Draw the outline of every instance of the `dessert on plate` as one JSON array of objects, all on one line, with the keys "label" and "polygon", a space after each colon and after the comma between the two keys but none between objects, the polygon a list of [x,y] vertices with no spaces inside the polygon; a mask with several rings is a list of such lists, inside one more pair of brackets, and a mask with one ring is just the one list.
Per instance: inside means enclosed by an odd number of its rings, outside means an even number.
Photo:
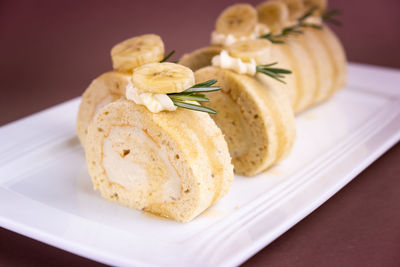
[{"label": "dessert on plate", "polygon": [[[193,72],[188,67],[168,62],[159,62],[164,60],[158,57],[151,57],[152,64],[135,58],[134,53],[125,53],[127,60],[119,55],[117,64],[113,54],[114,67],[123,69],[115,70],[102,75],[94,81],[84,94],[78,118],[78,133],[81,125],[86,126],[86,130],[82,136],[88,169],[95,189],[99,190],[102,196],[107,199],[129,207],[146,211],[182,222],[190,221],[227,193],[233,181],[233,168],[227,145],[221,131],[207,113],[215,113],[215,110],[199,105],[197,101],[210,101],[204,94],[221,89],[212,80],[196,84]],[[127,45],[132,50],[132,42],[125,41],[115,47]],[[147,42],[138,42],[141,48],[133,51],[142,51]],[[144,57],[139,52],[136,56]]]},{"label": "dessert on plate", "polygon": [[178,64],[166,62],[174,51],[165,56],[162,38],[152,33],[128,39],[114,46],[110,52],[114,69],[101,75],[92,82],[83,94],[77,120],[77,132],[85,152],[87,165],[94,186],[104,198],[129,207],[146,211],[182,222],[189,222],[228,193],[233,181],[233,171],[244,176],[254,176],[277,164],[290,153],[296,137],[295,114],[329,98],[346,83],[346,57],[340,42],[324,22],[338,23],[333,17],[337,11],[327,11],[325,0],[271,0],[254,7],[248,4],[235,4],[225,9],[218,18],[211,36],[211,46],[199,49],[183,56]]},{"label": "dessert on plate", "polygon": [[236,42],[225,49],[212,59],[212,66],[201,68],[195,72],[196,81],[204,81],[214,78],[223,89],[209,94],[211,101],[208,106],[218,108],[218,114],[211,115],[224,134],[230,151],[235,172],[242,175],[251,176],[259,173],[278,162],[289,154],[295,139],[295,121],[289,98],[284,88],[283,74],[290,74],[289,70],[276,68],[270,58],[271,42],[264,39],[255,39]]},{"label": "dessert on plate", "polygon": [[[211,106],[217,103],[221,108],[219,114],[212,116],[224,134],[230,150],[236,173],[248,176],[256,174],[279,162],[291,149],[295,136],[293,115],[327,99],[344,86],[346,78],[346,61],[344,51],[339,41],[324,22],[332,20],[333,11],[326,11],[326,0],[272,0],[261,3],[256,8],[248,4],[237,4],[227,7],[218,17],[211,38],[211,46],[199,49],[183,56],[179,63],[193,69],[198,80],[216,78],[223,90],[211,94],[212,101]],[[257,108],[269,111],[274,119],[260,116]],[[267,120],[261,125],[254,122],[255,117]],[[257,114],[253,119],[249,114]],[[249,112],[249,107],[254,110]]]},{"label": "dessert on plate", "polygon": [[235,4],[225,9],[217,19],[215,29],[211,35],[211,46],[198,49],[183,56],[179,62],[195,71],[203,67],[212,65],[212,58],[217,55],[224,49],[236,42],[245,40],[262,39],[270,40],[273,44],[271,50],[271,58],[278,63],[278,67],[289,69],[293,72],[286,80],[288,93],[294,110],[296,114],[330,97],[346,84],[346,58],[343,48],[335,34],[331,31],[325,22],[338,22],[331,17],[336,14],[334,9],[327,11],[327,0],[271,0],[260,4],[255,8],[247,4]]}]

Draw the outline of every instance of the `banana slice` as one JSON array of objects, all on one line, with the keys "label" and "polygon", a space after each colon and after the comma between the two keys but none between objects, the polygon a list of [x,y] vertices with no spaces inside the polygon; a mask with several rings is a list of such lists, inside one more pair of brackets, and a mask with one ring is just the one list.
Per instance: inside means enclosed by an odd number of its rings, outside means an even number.
[{"label": "banana slice", "polygon": [[270,1],[259,4],[256,8],[258,13],[258,18],[260,23],[267,25],[272,33],[277,33],[281,32],[282,28],[286,25],[289,19],[289,11],[288,7],[285,3],[277,1]]},{"label": "banana slice", "polygon": [[193,71],[195,71],[203,67],[211,65],[211,61],[213,57],[217,55],[222,51],[222,47],[218,46],[207,46],[209,47],[204,47],[196,50],[190,53],[184,54],[178,63],[189,68]]},{"label": "banana slice", "polygon": [[327,0],[303,0],[303,4],[306,12],[312,8],[316,7],[317,9],[313,15],[320,15],[324,13],[327,7]]},{"label": "banana slice", "polygon": [[152,63],[144,65],[135,69],[132,76],[132,84],[140,93],[144,92],[157,94],[161,94],[174,93],[181,92],[191,87],[195,84],[194,75],[192,71],[188,68],[182,65],[166,62],[162,63]]},{"label": "banana slice", "polygon": [[286,4],[289,10],[289,18],[292,20],[296,20],[302,16],[303,14],[304,16],[305,8],[304,10],[303,0],[275,0],[282,2]]},{"label": "banana slice", "polygon": [[225,9],[220,15],[217,20],[216,25],[216,32],[226,34],[231,34],[235,36],[235,37],[248,36],[252,34],[257,24],[257,12],[251,5],[247,4],[235,4]]},{"label": "banana slice", "polygon": [[135,68],[142,65],[149,63],[155,62],[159,62],[164,56],[164,44],[162,40],[158,35],[152,34],[147,34],[136,37],[128,39],[114,46],[111,50],[111,55],[113,64],[113,68],[122,71],[130,71]]},{"label": "banana slice", "polygon": [[230,46],[226,48],[229,54],[233,57],[239,58],[246,62],[250,62],[252,59],[256,61],[257,64],[266,64],[270,59],[271,49],[272,43],[265,39],[256,39],[254,40],[249,40],[241,41],[237,42]]}]

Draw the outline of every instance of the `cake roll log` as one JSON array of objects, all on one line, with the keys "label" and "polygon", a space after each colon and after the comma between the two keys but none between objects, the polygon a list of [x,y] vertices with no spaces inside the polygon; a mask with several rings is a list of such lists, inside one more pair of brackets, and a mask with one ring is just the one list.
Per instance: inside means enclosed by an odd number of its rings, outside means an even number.
[{"label": "cake roll log", "polygon": [[313,97],[317,89],[315,68],[314,66],[314,62],[311,58],[309,52],[299,40],[298,37],[293,37],[285,39],[285,44],[275,44],[282,47],[282,48],[292,61],[292,67],[291,71],[295,74],[297,94],[298,95],[297,100],[293,108],[295,113],[298,113],[306,109],[312,103]]},{"label": "cake roll log", "polygon": [[[347,67],[346,66],[346,57],[342,46],[334,33],[326,25],[321,29],[305,28],[301,30],[305,33],[303,35],[285,37],[285,44],[273,44],[271,54],[271,62],[278,62],[278,67],[292,70],[292,74],[285,77],[286,85],[282,86],[289,95],[293,109],[296,114],[332,96],[332,94],[341,88],[346,84]],[[213,56],[219,53],[222,49],[222,47],[212,46],[207,48],[203,48],[184,55],[179,63],[192,69],[196,70],[202,67],[211,65],[211,60]]]},{"label": "cake roll log", "polygon": [[125,89],[130,80],[131,75],[116,71],[111,71],[103,74],[94,80],[92,82],[82,96],[77,118],[77,133],[82,146],[85,146],[85,142],[86,138],[88,125],[99,110],[106,105],[122,97],[125,93]]},{"label": "cake roll log", "polygon": [[[283,46],[278,44],[272,44],[271,49],[271,62],[277,62],[276,67],[285,69],[289,70],[293,70],[293,65],[292,58],[288,54]],[[277,83],[276,86],[280,87],[282,91],[287,91],[290,101],[292,107],[296,106],[300,95],[298,90],[297,83],[297,77],[298,73],[291,72],[293,74],[286,75],[284,79],[285,83]]]},{"label": "cake roll log", "polygon": [[207,46],[209,47],[204,47],[196,50],[190,53],[184,54],[181,58],[178,63],[179,64],[183,65],[189,68],[193,71],[195,71],[203,67],[205,67],[211,65],[211,61],[213,57],[219,54],[223,48],[220,46]]},{"label": "cake roll log", "polygon": [[211,66],[197,70],[195,73],[196,81],[205,81],[211,79],[217,79],[222,91],[211,93],[208,95],[211,100],[207,105],[218,110],[218,114],[211,116],[224,134],[230,151],[235,172],[242,175],[251,176],[260,173],[279,161],[287,155],[293,144],[295,137],[295,126],[294,117],[287,94],[277,86],[277,81],[271,79],[265,82],[250,76],[238,74],[232,71]]},{"label": "cake roll log", "polygon": [[325,26],[320,30],[314,30],[320,38],[321,42],[325,45],[329,52],[329,54],[334,66],[336,75],[334,82],[333,91],[330,92],[330,96],[338,90],[342,88],[346,85],[347,77],[347,61],[344,49],[340,41],[331,29],[327,25],[323,25]]},{"label": "cake roll log", "polygon": [[[292,74],[285,77],[285,84],[281,85],[282,90],[286,91],[290,99],[292,107],[295,113],[298,113],[310,106],[312,104],[314,96],[317,90],[316,77],[316,69],[314,61],[310,57],[309,53],[303,45],[296,39],[290,39],[285,41],[285,44],[273,44],[271,51],[271,62],[278,62],[277,67],[288,69],[292,71]],[[197,60],[202,62],[201,66],[210,66],[212,57],[208,53],[204,52],[204,48],[185,55],[178,63],[191,68],[195,66],[192,70],[196,70],[199,65],[195,65]]]},{"label": "cake roll log", "polygon": [[[186,54],[179,60],[179,64],[183,65],[190,68],[194,71],[207,66],[210,66],[212,58],[217,55],[222,51],[223,47],[217,46],[208,46],[210,47],[205,47]],[[277,62],[276,67],[285,69],[292,70],[294,64],[291,56],[289,55],[290,53],[279,44],[273,44],[271,47],[271,62]],[[293,73],[285,77],[285,84],[282,83],[280,86],[282,90],[286,90],[290,98],[293,107],[295,106],[298,100],[299,96],[299,92],[296,79],[297,73]]]},{"label": "cake roll log", "polygon": [[233,181],[233,169],[227,145],[220,130],[208,114],[184,109],[179,109],[173,112],[152,113],[145,107],[127,100],[121,99],[102,108],[93,119],[89,126],[85,150],[88,167],[95,189],[99,190],[104,198],[132,208],[143,210],[173,219],[180,222],[186,222],[191,220],[227,193]]},{"label": "cake roll log", "polygon": [[319,37],[317,31],[321,30],[309,27],[303,29],[303,34],[299,38],[309,52],[310,58],[314,61],[315,71],[317,82],[317,88],[310,106],[314,105],[328,98],[334,86],[334,80],[336,79],[336,75],[333,62],[328,49]]}]

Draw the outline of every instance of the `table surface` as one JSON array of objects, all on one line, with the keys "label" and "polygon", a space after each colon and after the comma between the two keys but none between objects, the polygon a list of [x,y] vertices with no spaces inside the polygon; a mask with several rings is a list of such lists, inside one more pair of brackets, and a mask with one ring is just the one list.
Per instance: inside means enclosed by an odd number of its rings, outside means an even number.
[{"label": "table surface", "polygon": [[[1,125],[80,95],[92,79],[110,68],[109,50],[112,45],[128,37],[151,32],[161,34],[166,44],[166,50],[178,50],[177,56],[208,44],[209,34],[220,11],[233,1],[200,1],[194,2],[173,0],[154,3],[150,1],[113,1],[111,7],[108,1],[41,1],[2,1],[0,5],[0,49],[2,56],[0,63],[0,88],[2,95],[0,99]],[[272,243],[243,264],[252,266],[400,266],[400,190],[400,144],[397,144],[319,208]],[[400,35],[390,34],[400,23],[397,12],[400,8],[400,1],[362,1],[363,9],[344,0],[337,0],[332,4],[347,11],[342,17],[345,27],[335,30],[342,39],[350,60],[400,68],[400,54],[396,50],[400,45]],[[44,265],[95,266],[100,264],[0,228],[0,266],[40,266]],[[367,28],[362,26],[368,18],[375,22]],[[260,1],[248,1],[256,5]]]}]

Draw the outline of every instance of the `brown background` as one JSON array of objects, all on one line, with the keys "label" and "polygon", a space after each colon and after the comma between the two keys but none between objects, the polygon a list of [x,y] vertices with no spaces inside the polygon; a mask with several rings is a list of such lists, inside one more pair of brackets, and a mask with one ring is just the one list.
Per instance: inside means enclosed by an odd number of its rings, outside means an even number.
[{"label": "brown background", "polygon": [[[216,17],[224,7],[236,1],[83,1],[2,1],[0,3],[0,125],[17,119],[80,95],[92,79],[111,68],[109,50],[116,43],[126,38],[145,33],[156,33],[162,36],[166,44],[166,50],[176,49],[177,56],[208,44]],[[400,266],[400,201],[399,186],[400,168],[398,162],[400,158],[400,145],[398,144],[325,204],[246,263],[249,267],[267,265],[274,266],[377,266]],[[344,13],[341,18],[344,24],[343,28],[334,28],[343,42],[350,61],[400,68],[400,0],[361,0],[357,1],[331,0],[329,6],[342,9]],[[0,228],[0,265],[13,265],[17,266],[50,264],[57,265],[96,265],[96,263],[18,235]],[[247,1],[257,5],[261,1]]]}]

